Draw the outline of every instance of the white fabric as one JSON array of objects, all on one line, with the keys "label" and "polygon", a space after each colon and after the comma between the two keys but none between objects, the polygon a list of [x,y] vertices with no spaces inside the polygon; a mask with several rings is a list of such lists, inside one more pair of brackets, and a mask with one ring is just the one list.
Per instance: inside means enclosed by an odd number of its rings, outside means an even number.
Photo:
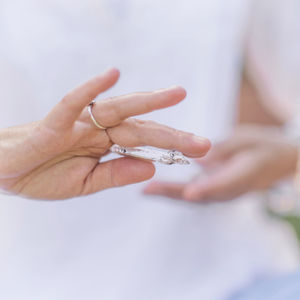
[{"label": "white fabric", "polygon": [[[262,211],[260,204],[252,198],[221,205],[203,206],[140,196],[141,184],[130,187],[108,191],[89,197],[69,201],[49,203],[10,198],[1,195],[0,224],[1,242],[0,263],[2,272],[0,276],[0,298],[8,300],[58,300],[101,299],[110,300],[223,299],[236,289],[261,275],[293,269],[299,261],[296,242],[289,228],[268,218]],[[104,0],[100,1],[34,0],[1,0],[0,5],[0,95],[1,101],[0,126],[4,127],[41,118],[64,94],[68,89],[111,65],[119,67],[124,75],[119,83],[108,95],[114,95],[139,90],[149,90],[175,84],[183,85],[188,91],[188,100],[171,110],[154,113],[150,117],[171,125],[216,139],[224,136],[231,128],[239,79],[242,44],[247,19],[248,5],[247,0],[158,0]],[[166,167],[158,167],[158,177],[185,181],[197,171],[196,167]]]},{"label": "white fabric", "polygon": [[247,70],[258,89],[262,94],[262,98],[269,109],[277,116],[285,121],[290,119],[300,114],[300,41],[299,37],[300,31],[300,23],[299,19],[300,9],[300,2],[297,0],[288,0],[284,1],[278,0],[257,0],[253,2],[252,11],[251,24],[247,41],[248,46],[247,50],[246,61]]}]

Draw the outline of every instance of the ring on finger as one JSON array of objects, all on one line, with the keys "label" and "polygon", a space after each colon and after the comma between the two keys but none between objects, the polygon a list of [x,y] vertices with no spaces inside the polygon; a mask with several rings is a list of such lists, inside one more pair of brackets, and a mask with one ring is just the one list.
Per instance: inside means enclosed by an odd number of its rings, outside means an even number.
[{"label": "ring on finger", "polygon": [[107,128],[99,124],[97,120],[95,118],[93,114],[92,109],[96,102],[94,99],[88,106],[87,108],[91,119],[95,126],[100,129],[102,130],[106,130]]}]

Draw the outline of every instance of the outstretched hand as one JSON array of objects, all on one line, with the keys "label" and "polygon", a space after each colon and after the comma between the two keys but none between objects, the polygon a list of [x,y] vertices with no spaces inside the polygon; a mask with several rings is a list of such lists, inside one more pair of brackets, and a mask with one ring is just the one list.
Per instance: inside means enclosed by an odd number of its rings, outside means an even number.
[{"label": "outstretched hand", "polygon": [[128,158],[120,158],[101,163],[100,158],[107,154],[112,144],[117,144],[130,147],[148,145],[161,148],[174,149],[182,152],[189,157],[200,157],[206,154],[211,144],[207,139],[198,137],[190,133],[180,131],[149,121],[138,120],[130,117],[175,105],[184,99],[186,95],[185,90],[179,87],[174,87],[147,93],[136,93],[107,99],[96,103],[93,108],[93,114],[98,123],[107,129],[102,131],[93,124],[86,108],[89,103],[116,83],[119,77],[119,71],[115,69],[110,69],[67,94],[44,119],[27,125],[0,130],[0,187],[9,192],[30,198],[39,199],[64,199],[94,193],[105,189],[139,182],[149,179],[154,175],[155,169],[152,163],[140,160]]},{"label": "outstretched hand", "polygon": [[176,199],[182,199],[197,202],[220,201],[230,200],[249,192],[261,190],[269,188],[280,180],[292,175],[295,173],[297,164],[298,147],[285,138],[286,137],[276,129],[256,126],[241,126],[228,139],[221,143],[214,145],[209,154],[204,158],[198,161],[205,172],[199,175],[189,182],[176,183],[170,182],[151,182],[144,190],[145,194],[160,195]]}]

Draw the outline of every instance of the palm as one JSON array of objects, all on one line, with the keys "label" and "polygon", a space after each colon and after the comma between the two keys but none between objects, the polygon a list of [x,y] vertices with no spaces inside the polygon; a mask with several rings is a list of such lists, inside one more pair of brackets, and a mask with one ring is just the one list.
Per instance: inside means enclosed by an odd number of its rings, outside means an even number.
[{"label": "palm", "polygon": [[[22,195],[37,199],[63,199],[70,198],[85,194],[86,180],[96,166],[98,161],[96,159],[85,157],[72,157],[72,158],[64,160],[57,164],[57,163],[48,168],[42,172],[38,169],[23,180],[26,182],[20,191]],[[19,184],[22,184],[22,180]]]},{"label": "palm", "polygon": [[[33,144],[37,145],[32,148],[36,149],[35,158],[40,157],[40,164],[29,172],[12,177],[9,181],[12,186],[14,191],[28,197],[50,199],[61,199],[73,197],[87,193],[86,188],[88,178],[98,164],[100,157],[107,152],[110,142],[105,131],[95,131],[90,128],[91,125],[83,122],[76,122],[73,127],[63,133],[54,131],[39,124],[39,126],[34,126],[34,133],[31,138]],[[97,139],[94,138],[97,134]]]}]

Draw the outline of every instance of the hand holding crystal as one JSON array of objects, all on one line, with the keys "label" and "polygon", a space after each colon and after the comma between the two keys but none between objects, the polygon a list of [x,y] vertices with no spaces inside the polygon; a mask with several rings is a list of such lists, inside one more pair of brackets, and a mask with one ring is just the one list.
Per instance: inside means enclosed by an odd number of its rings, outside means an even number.
[{"label": "hand holding crystal", "polygon": [[110,69],[67,94],[43,120],[26,125],[0,130],[0,187],[8,192],[30,198],[39,199],[65,199],[94,193],[105,189],[139,182],[149,179],[154,175],[155,169],[152,163],[134,158],[123,157],[101,163],[100,159],[109,152],[110,147],[115,143],[124,147],[133,147],[147,145],[167,149],[175,149],[190,157],[200,157],[206,154],[210,147],[208,139],[198,137],[190,133],[180,131],[149,121],[142,121],[131,117],[175,105],[184,99],[186,94],[184,89],[177,87],[146,93],[137,93],[111,98],[95,103],[92,108],[93,115],[95,119],[104,129],[98,128],[91,119],[87,106],[100,94],[108,89],[116,83],[119,77],[119,71],[115,69]]}]

